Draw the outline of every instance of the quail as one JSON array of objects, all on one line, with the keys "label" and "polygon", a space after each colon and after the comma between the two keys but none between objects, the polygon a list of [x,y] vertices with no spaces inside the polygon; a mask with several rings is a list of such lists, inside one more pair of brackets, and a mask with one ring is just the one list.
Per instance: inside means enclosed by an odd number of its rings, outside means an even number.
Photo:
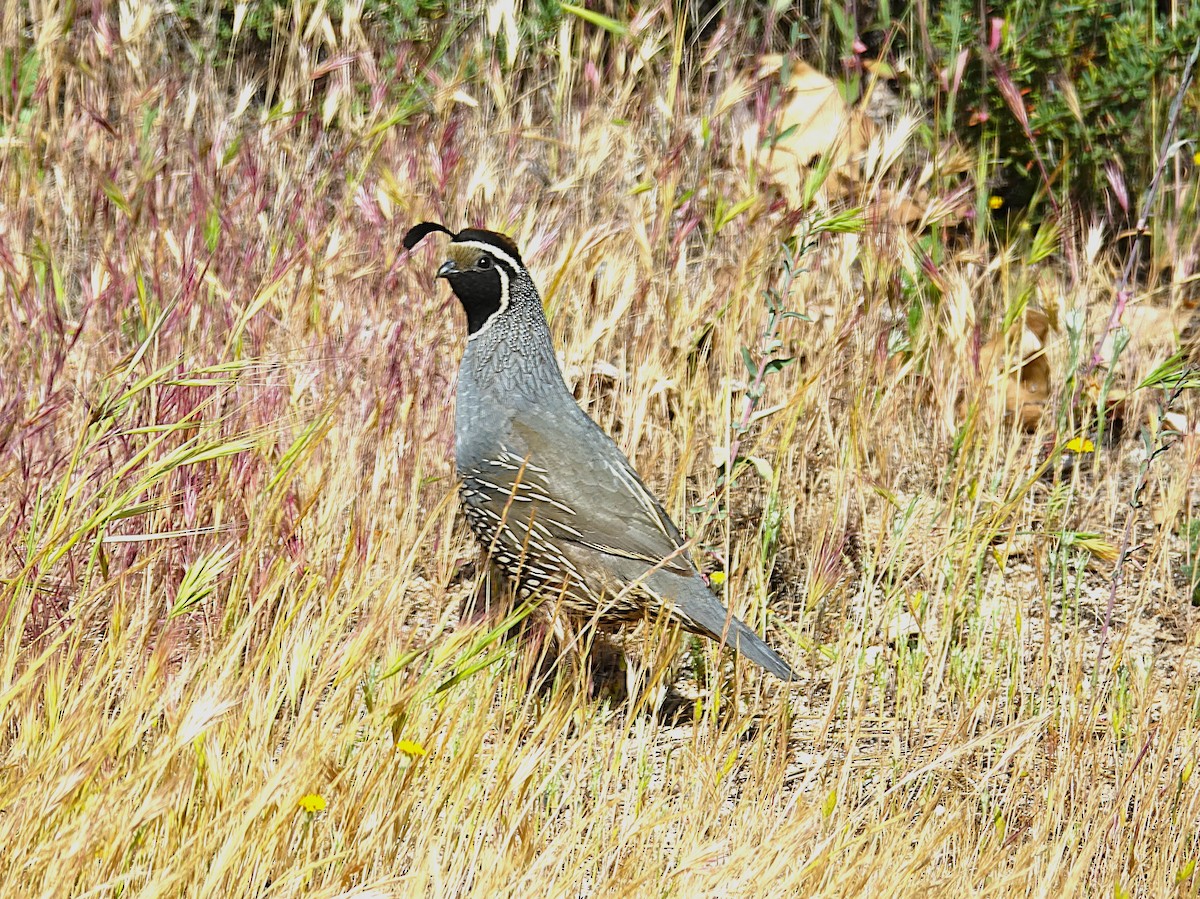
[{"label": "quail", "polygon": [[499,569],[517,583],[519,596],[553,596],[568,614],[624,621],[664,612],[687,630],[724,643],[782,680],[797,679],[787,663],[716,598],[690,559],[683,536],[615,443],[577,404],[561,375],[540,296],[513,240],[498,232],[469,228],[455,233],[439,223],[425,222],[410,228],[402,242],[409,251],[433,231],[451,235],[448,256],[435,275],[446,279],[466,312],[468,337],[458,374],[455,411],[456,457],[462,507],[468,523]]}]

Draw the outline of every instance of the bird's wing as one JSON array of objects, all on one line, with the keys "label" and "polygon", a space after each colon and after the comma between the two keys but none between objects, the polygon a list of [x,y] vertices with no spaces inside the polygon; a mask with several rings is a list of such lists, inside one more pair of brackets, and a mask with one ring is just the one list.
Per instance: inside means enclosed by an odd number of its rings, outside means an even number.
[{"label": "bird's wing", "polygon": [[545,524],[548,515],[558,526],[559,537],[607,554],[636,560],[682,574],[695,574],[682,534],[612,440],[576,406],[578,414],[560,415],[551,424],[512,421],[510,456],[520,457],[525,464],[520,479],[534,498],[546,497],[539,510]]}]

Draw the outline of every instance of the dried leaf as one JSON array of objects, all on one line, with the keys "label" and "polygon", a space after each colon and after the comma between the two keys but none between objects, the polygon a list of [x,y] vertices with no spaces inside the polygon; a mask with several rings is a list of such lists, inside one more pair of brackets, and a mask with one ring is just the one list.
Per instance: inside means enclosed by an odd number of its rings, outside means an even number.
[{"label": "dried leaf", "polygon": [[1007,415],[1017,419],[1025,430],[1032,431],[1037,427],[1051,392],[1051,369],[1045,354],[1045,344],[1051,330],[1049,317],[1041,310],[1030,308],[1026,310],[1019,344],[1010,350],[1005,332],[998,334],[986,343],[980,354],[980,372],[986,378],[998,376],[997,384],[1003,384],[1005,392],[1005,411]]},{"label": "dried leaf", "polygon": [[[864,116],[847,105],[834,82],[807,64],[797,61],[792,64],[786,91],[791,98],[774,124],[774,138],[768,140],[762,150],[760,165],[779,184],[788,200],[796,209],[805,206],[806,186],[810,172],[819,167],[828,168],[828,176],[822,183],[835,194],[844,195],[849,187],[858,180],[857,167],[851,163],[865,151],[871,136],[871,125]],[[772,60],[767,59],[760,66],[760,71],[770,69]]]}]

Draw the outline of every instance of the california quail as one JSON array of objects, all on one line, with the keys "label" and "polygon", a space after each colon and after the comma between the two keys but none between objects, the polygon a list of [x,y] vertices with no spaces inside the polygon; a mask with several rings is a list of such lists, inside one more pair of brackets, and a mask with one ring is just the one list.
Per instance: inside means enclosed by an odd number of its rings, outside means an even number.
[{"label": "california quail", "polygon": [[402,241],[409,251],[432,231],[451,235],[448,259],[436,273],[447,280],[466,312],[469,334],[458,377],[456,401],[456,458],[462,505],[468,522],[496,565],[516,581],[523,597],[541,591],[561,602],[568,613],[611,619],[631,619],[663,610],[688,630],[725,643],[781,679],[797,679],[789,665],[715,597],[690,560],[682,535],[612,440],[579,408],[561,376],[539,294],[513,240],[496,232],[467,228],[455,234],[440,224],[425,222],[411,228]]}]

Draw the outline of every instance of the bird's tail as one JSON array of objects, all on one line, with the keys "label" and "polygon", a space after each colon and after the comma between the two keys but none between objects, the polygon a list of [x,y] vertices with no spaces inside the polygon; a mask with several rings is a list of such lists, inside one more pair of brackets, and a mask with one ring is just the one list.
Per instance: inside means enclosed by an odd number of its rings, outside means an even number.
[{"label": "bird's tail", "polygon": [[785,681],[798,681],[798,676],[792,668],[746,624],[730,613],[699,578],[690,578],[679,596],[675,597],[675,611],[692,629],[724,644],[777,677]]}]

